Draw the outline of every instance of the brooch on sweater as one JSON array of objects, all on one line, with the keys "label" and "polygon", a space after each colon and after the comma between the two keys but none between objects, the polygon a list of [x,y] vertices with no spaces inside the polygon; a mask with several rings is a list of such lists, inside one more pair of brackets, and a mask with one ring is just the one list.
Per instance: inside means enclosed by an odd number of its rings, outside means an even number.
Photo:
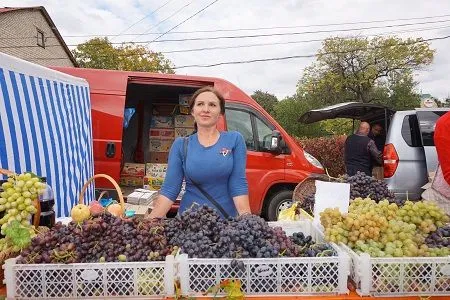
[{"label": "brooch on sweater", "polygon": [[231,153],[231,150],[226,148],[222,148],[220,152],[218,152],[224,156],[224,157],[230,153]]}]

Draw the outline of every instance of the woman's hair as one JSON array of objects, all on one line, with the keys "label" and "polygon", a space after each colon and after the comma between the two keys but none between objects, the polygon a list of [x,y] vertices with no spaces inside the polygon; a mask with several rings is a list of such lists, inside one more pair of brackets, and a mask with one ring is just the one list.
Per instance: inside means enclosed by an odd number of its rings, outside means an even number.
[{"label": "woman's hair", "polygon": [[195,103],[196,98],[201,94],[205,92],[210,92],[214,94],[219,100],[220,102],[220,108],[222,116],[224,113],[225,115],[225,100],[221,93],[217,91],[214,87],[210,86],[206,86],[197,90],[192,96],[189,101],[189,108],[191,112],[193,108]]}]

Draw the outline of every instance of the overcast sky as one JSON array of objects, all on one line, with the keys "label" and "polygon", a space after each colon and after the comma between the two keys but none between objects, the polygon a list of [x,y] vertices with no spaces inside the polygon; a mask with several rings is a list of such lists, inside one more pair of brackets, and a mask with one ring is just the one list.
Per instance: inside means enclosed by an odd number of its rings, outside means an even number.
[{"label": "overcast sky", "polygon": [[[226,62],[315,54],[321,45],[320,41],[311,42],[310,40],[321,40],[331,36],[395,34],[404,38],[411,37],[436,38],[450,35],[450,0],[425,1],[421,0],[223,0],[142,0],[126,1],[120,0],[46,1],[0,1],[0,6],[20,7],[41,5],[45,7],[68,45],[75,45],[91,38],[85,35],[110,36],[113,42],[132,41],[151,41],[212,3],[209,7],[149,45],[150,49],[163,52],[210,47],[231,47],[260,44],[271,44],[258,46],[186,52],[164,53],[176,66],[205,65]],[[192,67],[177,69],[175,73],[219,77],[229,80],[251,95],[257,89],[273,93],[280,99],[295,93],[297,82],[300,78],[304,68],[313,62],[315,58],[297,58],[284,60],[225,65],[210,67]],[[433,64],[416,75],[419,92],[429,93],[438,98],[444,98],[450,95],[450,38],[431,42],[431,46],[436,52]],[[166,40],[214,37],[226,36],[235,38],[184,41],[170,41]],[[278,34],[271,36],[240,38],[235,36]],[[254,29],[250,30],[229,31],[237,29]],[[332,24],[357,23],[344,25]],[[279,27],[271,29],[260,28]],[[297,33],[280,35],[282,33]]]}]

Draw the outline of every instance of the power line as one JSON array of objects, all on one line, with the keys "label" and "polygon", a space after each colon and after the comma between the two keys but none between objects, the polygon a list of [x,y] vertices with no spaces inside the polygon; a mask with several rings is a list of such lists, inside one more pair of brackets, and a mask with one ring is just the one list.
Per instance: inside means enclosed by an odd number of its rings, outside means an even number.
[{"label": "power line", "polygon": [[181,22],[174,26],[168,30],[151,41],[146,44],[147,45],[158,40],[158,39],[171,31],[176,28],[183,24],[205,10],[212,5],[219,1],[220,0],[215,0],[203,8],[187,18]]},{"label": "power line", "polygon": [[148,30],[141,34],[134,34],[135,36],[142,35],[146,34],[148,31],[154,28],[171,18],[177,14],[181,11],[188,6],[194,2],[192,1],[191,1],[176,11],[172,14],[156,24],[148,28]]},{"label": "power line", "polygon": [[[368,24],[377,23],[393,22],[404,21],[419,20],[439,18],[445,17],[449,17],[450,14],[446,14],[442,15],[430,16],[407,18],[388,19],[380,20],[363,21],[347,22],[336,23],[318,24],[300,25],[288,26],[281,26],[249,28],[224,29],[206,30],[184,31],[173,31],[167,34],[179,34],[202,33],[225,32],[248,31],[270,30],[275,29],[290,29],[299,28],[320,27],[324,27],[346,25]],[[117,36],[117,34],[89,34],[85,35],[65,35],[64,38],[94,37],[103,36],[101,37]],[[154,35],[161,34],[158,32],[154,32],[150,33],[149,32],[145,33],[138,33],[118,34],[124,36],[130,35],[129,36],[143,35],[145,34],[150,35]],[[0,37],[0,39],[24,39],[35,38],[35,36],[31,37]],[[50,36],[46,38],[57,38],[54,36]]]},{"label": "power line", "polygon": [[[283,33],[261,34],[250,35],[230,36],[209,37],[197,38],[172,39],[160,40],[156,40],[157,38],[151,41],[146,41],[134,42],[132,43],[138,44],[142,43],[146,45],[153,42],[159,43],[162,42],[170,42],[191,41],[206,40],[229,39],[247,38],[264,37],[279,36],[300,35],[318,33],[344,32],[365,30],[374,29],[388,28],[403,27],[409,26],[430,24],[450,22],[450,20],[441,20],[439,21],[434,21],[411,23],[405,23],[393,25],[375,26],[364,27],[354,28],[347,28],[327,30],[308,31]],[[1,46],[0,49],[5,48],[18,48],[41,47],[37,45],[24,45],[22,46]],[[110,44],[125,44],[122,42],[116,42]],[[49,45],[45,47],[55,47],[60,45]],[[67,46],[76,46],[80,44],[70,44]],[[217,2],[218,0],[213,1]],[[182,23],[178,24],[181,25]]]},{"label": "power line", "polygon": [[[297,44],[303,43],[318,42],[322,42],[327,39],[311,39],[309,40],[290,41],[284,42],[279,42],[261,43],[240,45],[226,46],[208,47],[198,48],[184,49],[174,50],[162,51],[159,53],[165,54],[176,53],[195,52],[199,51],[220,50],[255,47],[276,45]],[[449,28],[449,26],[443,26],[439,27],[433,27],[418,29],[413,29],[397,31],[385,32],[378,33],[376,34],[358,35],[358,37],[367,37],[400,33],[415,32],[432,30]],[[353,37],[348,37],[348,39],[355,38]]]},{"label": "power line", "polygon": [[[166,54],[175,53],[197,52],[202,51],[217,50],[221,50],[242,48],[246,48],[277,45],[296,44],[315,42],[322,42],[326,40],[326,39],[315,39],[294,41],[278,42],[262,43],[250,44],[227,46],[208,47],[198,48],[182,49],[176,50],[162,51],[158,51],[158,53]],[[425,28],[404,30],[398,31],[383,32],[371,34],[345,37],[340,38],[346,39],[350,39],[358,37],[363,37],[380,36],[398,33],[403,33],[425,31],[429,30],[444,29],[449,28],[450,26],[443,26],[439,27],[431,27]],[[121,57],[124,56],[139,56],[143,53],[134,53],[136,54],[117,55]],[[49,58],[28,58],[38,60],[47,59]],[[59,57],[57,58],[51,58],[54,59],[68,59],[65,57]],[[145,54],[150,54],[153,52],[148,52]],[[102,57],[107,57],[105,56],[99,56]]]},{"label": "power line", "polygon": [[[196,67],[211,67],[223,65],[240,64],[259,62],[271,61],[275,61],[299,58],[309,58],[316,57],[318,54],[310,54],[306,55],[297,55],[280,57],[268,58],[237,61],[221,62],[212,64],[200,65],[188,65],[176,67],[173,67],[173,69],[178,69]],[[437,40],[442,40],[450,38],[450,35],[447,36],[430,38],[412,42],[395,45],[381,46],[377,46],[370,48],[366,49],[360,48],[362,49],[354,49],[351,51],[343,51],[329,52],[321,53],[321,55],[338,54],[342,54],[351,53],[355,51],[362,51],[371,50],[390,47],[402,45],[411,45],[428,41]]]},{"label": "power line", "polygon": [[166,6],[168,4],[174,0],[168,0],[162,5],[157,8],[153,11],[146,15],[142,18],[131,25],[124,30],[119,33],[120,34],[113,35],[111,40],[118,36],[122,35],[131,28],[137,24],[144,20],[148,17],[152,15],[162,8]]},{"label": "power line", "polygon": [[[196,67],[212,67],[222,65],[241,64],[257,62],[272,61],[277,61],[290,59],[303,58],[309,58],[316,57],[318,54],[308,54],[306,55],[296,55],[279,57],[269,58],[256,59],[240,61],[236,61],[222,62],[212,64],[202,65],[187,65],[175,67],[172,67],[172,69],[178,69]],[[350,51],[346,51],[326,52],[320,55],[339,54],[343,54],[350,53],[354,51],[364,51],[383,48],[406,45],[411,45],[430,41],[437,40],[442,40],[450,38],[450,34],[446,36],[429,38],[427,39],[423,39],[410,42],[401,43],[397,45],[387,45],[377,46],[370,48],[365,49],[363,48],[358,49],[354,49]],[[36,59],[34,60],[43,59],[50,59],[48,58],[27,58],[30,59]],[[166,70],[166,68],[162,69],[158,69],[158,71]],[[51,59],[57,59],[56,57]]]}]

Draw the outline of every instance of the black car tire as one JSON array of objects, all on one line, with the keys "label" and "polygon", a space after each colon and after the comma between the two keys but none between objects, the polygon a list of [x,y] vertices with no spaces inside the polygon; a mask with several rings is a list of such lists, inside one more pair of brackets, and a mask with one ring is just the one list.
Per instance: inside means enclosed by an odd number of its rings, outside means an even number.
[{"label": "black car tire", "polygon": [[293,200],[293,191],[289,190],[282,190],[273,195],[269,201],[267,206],[266,213],[266,217],[268,221],[276,221],[278,217],[279,211],[281,207],[285,208],[288,206],[284,207],[286,203],[294,201]]}]

